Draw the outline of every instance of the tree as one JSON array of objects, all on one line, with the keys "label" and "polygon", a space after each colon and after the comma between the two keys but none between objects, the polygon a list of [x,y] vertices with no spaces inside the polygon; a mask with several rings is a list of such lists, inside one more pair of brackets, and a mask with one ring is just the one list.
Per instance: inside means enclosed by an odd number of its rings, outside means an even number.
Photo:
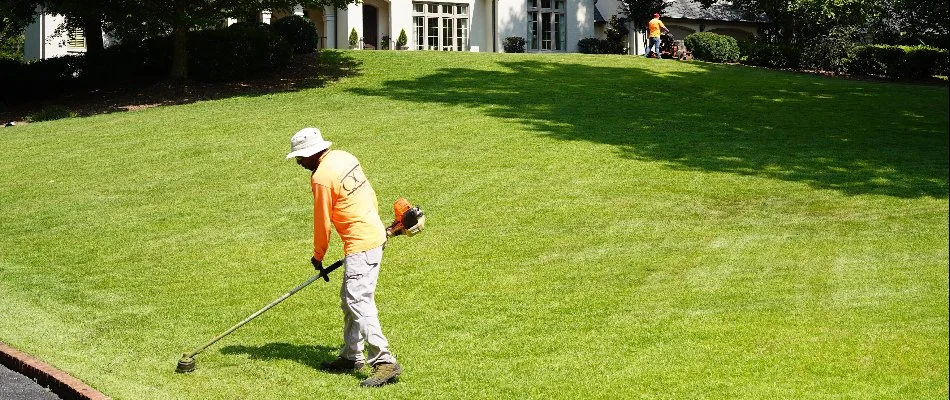
[{"label": "tree", "polygon": [[[890,33],[895,36],[893,40],[906,42],[912,38],[934,42],[942,42],[946,47],[948,16],[946,0],[926,0],[922,1],[904,0],[732,0],[732,6],[741,11],[748,17],[766,16],[770,22],[768,27],[774,41],[785,43],[801,43],[823,37],[833,28],[852,28],[869,33],[872,40],[880,41]],[[718,0],[696,0],[706,8],[718,2]]]},{"label": "tree", "polygon": [[227,18],[245,18],[251,15],[257,15],[264,10],[275,10],[289,11],[299,4],[304,7],[315,8],[330,6],[342,8],[359,0],[0,0],[0,16],[29,13],[24,27],[36,17],[32,15],[37,6],[44,6],[50,13],[63,14],[66,18],[68,27],[79,27],[85,29],[90,55],[94,55],[102,48],[101,35],[91,33],[105,30],[123,42],[131,42],[168,35],[173,40],[171,79],[187,79],[187,34],[190,30],[217,27]]},{"label": "tree", "polygon": [[619,13],[628,21],[632,22],[635,29],[641,30],[646,28],[647,24],[653,17],[654,13],[661,13],[667,8],[667,3],[663,0],[621,0],[619,4]]},{"label": "tree", "polygon": [[34,20],[35,5],[29,4],[22,4],[18,1],[4,0],[0,0],[0,59],[6,58],[10,59],[21,60],[23,55],[24,34],[25,28]]}]

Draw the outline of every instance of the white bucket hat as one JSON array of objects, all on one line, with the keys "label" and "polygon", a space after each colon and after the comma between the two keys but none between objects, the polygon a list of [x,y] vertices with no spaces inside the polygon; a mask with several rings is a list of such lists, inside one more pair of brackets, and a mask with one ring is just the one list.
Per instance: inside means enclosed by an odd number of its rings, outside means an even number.
[{"label": "white bucket hat", "polygon": [[293,135],[291,139],[291,151],[286,158],[288,159],[296,157],[308,157],[320,152],[330,147],[332,143],[323,139],[320,130],[316,128],[312,128],[308,127],[300,130]]}]

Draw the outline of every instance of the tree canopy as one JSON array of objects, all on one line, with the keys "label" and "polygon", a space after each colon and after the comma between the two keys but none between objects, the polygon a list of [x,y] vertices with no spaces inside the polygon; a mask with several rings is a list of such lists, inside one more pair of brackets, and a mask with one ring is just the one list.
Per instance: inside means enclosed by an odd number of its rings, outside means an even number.
[{"label": "tree canopy", "polygon": [[[750,17],[764,15],[771,21],[769,25],[776,41],[790,43],[812,40],[827,34],[829,30],[836,28],[852,28],[871,36],[869,40],[881,44],[913,43],[921,42],[942,47],[947,47],[948,6],[946,0],[925,0],[921,1],[905,0],[732,0],[732,5]],[[696,0],[707,8],[719,0]]]},{"label": "tree canopy", "polygon": [[632,23],[634,27],[642,29],[646,27],[648,21],[652,19],[654,13],[662,13],[668,5],[664,0],[620,0],[619,7],[619,12],[628,21]]}]

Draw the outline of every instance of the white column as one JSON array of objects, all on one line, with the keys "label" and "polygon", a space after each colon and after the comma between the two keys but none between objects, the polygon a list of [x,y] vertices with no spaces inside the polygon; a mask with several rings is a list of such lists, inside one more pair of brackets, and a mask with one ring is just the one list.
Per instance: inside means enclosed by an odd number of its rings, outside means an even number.
[{"label": "white column", "polygon": [[326,35],[324,48],[334,49],[338,48],[337,43],[336,8],[331,6],[326,6],[324,9],[324,34]]},{"label": "white column", "polygon": [[346,10],[347,19],[346,34],[345,39],[340,39],[346,41],[348,48],[349,44],[349,35],[355,27],[358,37],[358,41],[357,46],[359,46],[365,33],[363,29],[363,22],[362,3],[357,4],[349,4]]}]

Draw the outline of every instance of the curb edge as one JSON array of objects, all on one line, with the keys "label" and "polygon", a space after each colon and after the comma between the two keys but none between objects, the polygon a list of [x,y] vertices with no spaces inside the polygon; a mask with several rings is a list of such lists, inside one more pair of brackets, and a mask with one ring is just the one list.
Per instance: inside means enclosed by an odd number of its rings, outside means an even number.
[{"label": "curb edge", "polygon": [[42,386],[46,387],[64,400],[110,400],[112,399],[81,381],[58,369],[36,358],[14,348],[0,341],[0,364],[33,380]]}]

